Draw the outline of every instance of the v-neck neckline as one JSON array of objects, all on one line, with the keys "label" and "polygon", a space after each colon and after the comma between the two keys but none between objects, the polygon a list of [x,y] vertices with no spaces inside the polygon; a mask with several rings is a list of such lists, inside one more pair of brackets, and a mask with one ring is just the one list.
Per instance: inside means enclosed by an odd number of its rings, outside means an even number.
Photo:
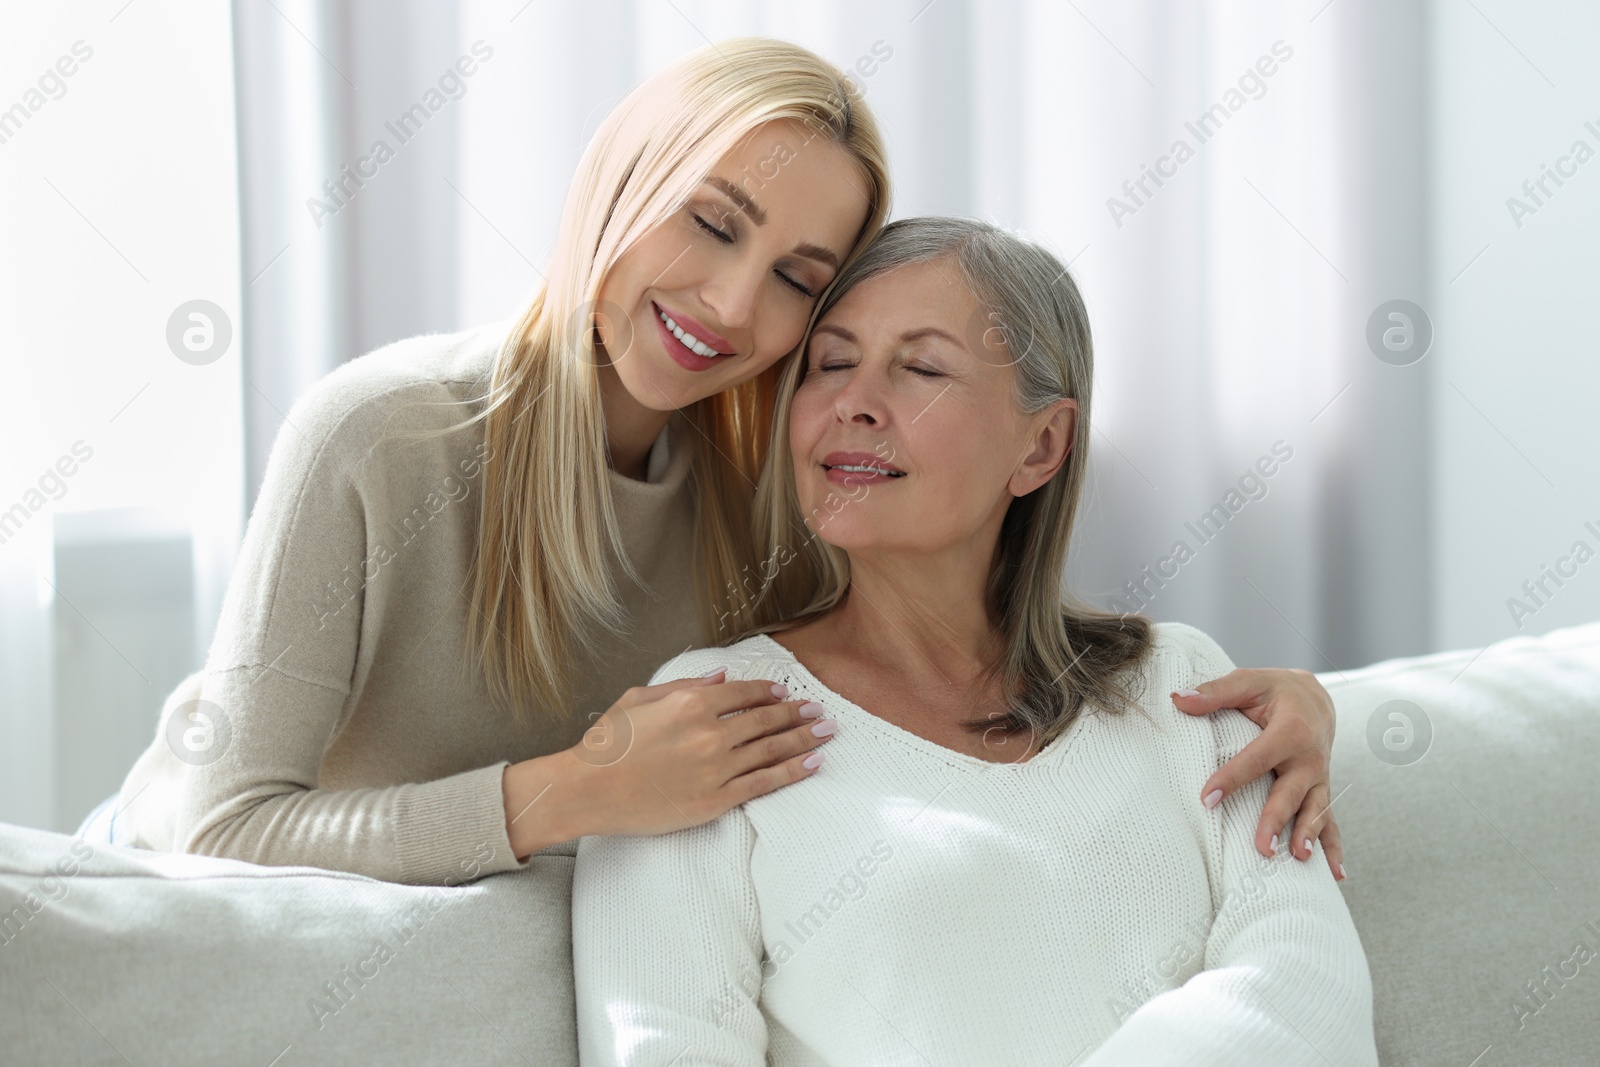
[{"label": "v-neck neckline", "polygon": [[790,665],[792,670],[818,694],[817,699],[829,706],[830,712],[836,706],[848,712],[850,721],[866,725],[891,740],[947,762],[980,771],[990,768],[1009,768],[1012,773],[1026,773],[1027,769],[1043,764],[1059,762],[1061,754],[1074,744],[1087,723],[1097,718],[1088,707],[1081,709],[1077,719],[1061,734],[1025,761],[991,761],[949,747],[919,735],[865,709],[839,694],[820,681],[794,653],[763,632],[753,638],[765,642]]}]

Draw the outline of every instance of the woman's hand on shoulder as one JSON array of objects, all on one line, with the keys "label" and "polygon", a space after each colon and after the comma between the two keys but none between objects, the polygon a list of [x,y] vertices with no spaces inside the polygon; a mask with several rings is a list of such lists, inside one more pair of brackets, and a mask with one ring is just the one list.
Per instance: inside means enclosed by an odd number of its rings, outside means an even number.
[{"label": "woman's hand on shoulder", "polygon": [[655,835],[710,822],[735,806],[813,774],[823,758],[813,751],[832,737],[835,725],[814,702],[787,699],[788,689],[767,680],[728,681],[722,670],[704,678],[683,679],[626,690],[571,749],[510,767],[506,773],[507,828],[517,855],[547,844],[592,834]]},{"label": "woman's hand on shoulder", "polygon": [[[1331,811],[1329,767],[1336,720],[1332,698],[1312,673],[1301,669],[1240,668],[1191,690],[1172,694],[1174,705],[1187,714],[1199,716],[1234,707],[1262,728],[1263,733],[1215,772],[1201,789],[1202,801],[1209,807],[1269,771],[1276,771],[1276,780],[1271,789],[1256,832],[1256,848],[1269,857],[1287,843],[1296,859],[1306,860],[1311,856],[1310,840],[1319,838],[1336,881],[1344,878],[1339,830]],[[1286,843],[1281,836],[1294,821]]]}]

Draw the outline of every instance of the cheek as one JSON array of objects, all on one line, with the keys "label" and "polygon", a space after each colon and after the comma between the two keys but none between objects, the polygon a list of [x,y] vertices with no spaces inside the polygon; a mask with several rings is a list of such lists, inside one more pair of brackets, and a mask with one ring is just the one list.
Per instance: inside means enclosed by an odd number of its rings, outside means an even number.
[{"label": "cheek", "polygon": [[617,302],[632,305],[651,286],[668,290],[688,283],[703,269],[698,258],[702,252],[691,242],[686,242],[670,220],[648,231],[613,263],[602,286],[602,291]]},{"label": "cheek", "polygon": [[809,380],[797,389],[790,406],[789,418],[790,424],[789,432],[791,449],[802,462],[806,461],[812,448],[819,438],[828,416],[829,409],[821,390],[814,387]]},{"label": "cheek", "polygon": [[757,357],[766,363],[775,362],[793,351],[801,341],[811,309],[811,303],[779,293],[769,298],[760,313],[755,339]]},{"label": "cheek", "polygon": [[817,503],[817,498],[827,493],[829,486],[824,482],[819,484],[820,472],[813,468],[814,454],[833,421],[833,410],[826,388],[813,385],[813,379],[808,379],[797,391],[791,403],[789,413],[789,438],[793,470],[799,497],[804,509],[808,510]]},{"label": "cheek", "polygon": [[[1021,443],[1013,437],[1011,427],[1003,418],[959,411],[959,404],[944,405],[942,401],[931,407],[915,425],[915,440],[906,442],[916,464],[928,471],[930,491],[939,501],[938,507],[952,513],[985,514],[1004,493],[1013,466],[1012,459]],[[986,427],[982,432],[974,432],[977,426]]]},{"label": "cheek", "polygon": [[619,307],[625,312],[633,311],[641,294],[639,279],[645,268],[641,261],[646,258],[645,250],[635,246],[613,263],[603,279],[598,295],[601,303]]}]

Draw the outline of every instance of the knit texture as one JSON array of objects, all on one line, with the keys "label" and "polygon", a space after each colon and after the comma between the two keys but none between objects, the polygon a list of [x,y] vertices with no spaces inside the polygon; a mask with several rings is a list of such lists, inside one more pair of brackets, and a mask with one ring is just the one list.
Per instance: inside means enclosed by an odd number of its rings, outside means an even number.
[{"label": "knit texture", "polygon": [[781,645],[765,636],[674,657],[652,681],[694,676],[726,663],[731,677],[772,679],[823,705],[840,726],[817,773],[697,827],[658,837],[582,838],[573,889],[573,941],[581,1060],[587,1065],[1008,1064],[1143,1067],[1258,1064],[1351,1067],[1376,1064],[1370,975],[1357,933],[1318,843],[1310,861],[1259,856],[1252,841],[1271,778],[1260,778],[1207,811],[1199,790],[1213,771],[1260,733],[1236,710],[1193,718],[1174,709],[1168,695],[1234,669],[1216,642],[1191,626],[1164,623],[1138,682],[1148,716],[1091,711],[1025,763],[995,763],[945,748],[874,716],[827,689]]},{"label": "knit texture", "polygon": [[[404,434],[449,426],[478,411],[507,322],[460,333],[409,338],[349,362],[319,382],[293,406],[275,442],[204,667],[169,696],[157,735],[123,784],[120,819],[128,843],[278,865],[311,865],[417,885],[458,882],[468,861],[480,874],[518,868],[506,831],[500,780],[507,764],[570,747],[628,686],[642,683],[670,656],[703,641],[692,580],[694,516],[689,478],[695,430],[677,413],[653,446],[644,483],[608,472],[625,545],[646,586],[633,583],[606,549],[633,632],[576,652],[574,705],[565,718],[548,708],[531,709],[527,725],[492,706],[483,677],[465,664],[464,651],[486,449],[482,424],[428,441],[406,440]],[[216,729],[208,762],[178,759],[167,719],[194,698],[215,706],[227,729]],[[568,477],[571,457],[545,457],[548,477]],[[551,846],[570,855],[576,843]]]}]

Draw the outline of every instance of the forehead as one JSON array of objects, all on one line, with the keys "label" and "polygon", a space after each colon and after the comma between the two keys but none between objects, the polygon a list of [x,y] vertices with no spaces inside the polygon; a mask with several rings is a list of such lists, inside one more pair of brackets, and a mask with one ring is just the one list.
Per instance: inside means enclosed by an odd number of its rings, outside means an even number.
[{"label": "forehead", "polygon": [[[809,201],[838,196],[856,204],[864,215],[870,202],[866,176],[859,161],[847,147],[826,134],[820,134],[795,118],[773,118],[745,132],[708,172],[732,183],[756,201],[776,190],[793,190]],[[808,204],[807,214],[817,214]]]},{"label": "forehead", "polygon": [[865,220],[870,204],[868,181],[862,165],[846,146],[809,128],[797,119],[781,118],[764,122],[744,134],[712,167],[708,176],[716,179],[719,186],[735,186],[734,198],[742,208],[755,203],[752,219],[764,227],[769,219],[781,225],[839,231],[847,244]]},{"label": "forehead", "polygon": [[828,310],[820,322],[843,320],[867,321],[898,325],[908,318],[945,322],[963,319],[970,314],[977,302],[953,258],[945,256],[931,260],[906,264],[878,274],[855,285]]},{"label": "forehead", "polygon": [[991,310],[972,289],[955,258],[949,255],[893,268],[855,285],[819,319],[813,337],[819,340],[835,338],[867,347],[898,346],[925,339],[933,343],[954,344],[987,365],[1010,365],[1005,331],[996,328]]}]

